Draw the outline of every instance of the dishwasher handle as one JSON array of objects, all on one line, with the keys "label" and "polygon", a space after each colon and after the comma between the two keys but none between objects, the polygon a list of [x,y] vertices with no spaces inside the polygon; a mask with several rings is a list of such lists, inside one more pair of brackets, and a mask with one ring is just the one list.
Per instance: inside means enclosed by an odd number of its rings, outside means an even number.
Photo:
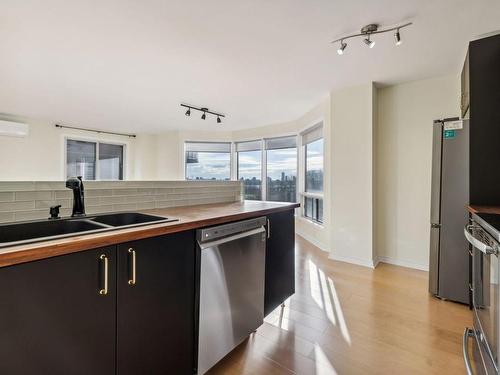
[{"label": "dishwasher handle", "polygon": [[[203,243],[203,242],[198,241],[198,244],[201,250],[227,243],[233,241],[261,233],[265,234],[266,230],[265,229],[262,225],[261,227],[247,231],[236,234],[231,236],[216,240],[208,242]],[[263,240],[265,241],[265,236],[264,234]]]}]

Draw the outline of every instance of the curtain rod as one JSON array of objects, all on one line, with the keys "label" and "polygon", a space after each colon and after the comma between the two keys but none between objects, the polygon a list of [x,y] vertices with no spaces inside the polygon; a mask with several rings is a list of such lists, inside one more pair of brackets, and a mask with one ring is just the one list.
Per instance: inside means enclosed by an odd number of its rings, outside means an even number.
[{"label": "curtain rod", "polygon": [[64,128],[77,130],[91,132],[103,134],[107,134],[121,136],[132,138],[136,138],[136,135],[134,134],[119,133],[106,131],[90,129],[68,126],[57,124],[55,124],[55,127],[60,128]]}]

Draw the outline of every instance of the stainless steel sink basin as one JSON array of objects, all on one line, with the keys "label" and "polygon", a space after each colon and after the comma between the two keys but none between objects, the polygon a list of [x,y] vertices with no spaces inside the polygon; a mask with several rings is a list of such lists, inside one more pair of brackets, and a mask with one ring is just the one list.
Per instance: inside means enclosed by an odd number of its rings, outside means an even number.
[{"label": "stainless steel sink basin", "polygon": [[177,221],[175,219],[152,215],[148,215],[134,212],[126,212],[124,213],[114,213],[99,215],[91,215],[80,218],[68,218],[53,220],[40,220],[36,221],[4,224],[0,225],[0,248],[3,247],[62,238],[85,234],[116,230],[125,228],[158,223]]},{"label": "stainless steel sink basin", "polygon": [[116,227],[128,226],[142,224],[147,224],[151,223],[160,222],[172,221],[172,219],[151,215],[143,214],[135,212],[126,212],[124,213],[117,213],[101,215],[91,218],[92,221],[95,222]]}]

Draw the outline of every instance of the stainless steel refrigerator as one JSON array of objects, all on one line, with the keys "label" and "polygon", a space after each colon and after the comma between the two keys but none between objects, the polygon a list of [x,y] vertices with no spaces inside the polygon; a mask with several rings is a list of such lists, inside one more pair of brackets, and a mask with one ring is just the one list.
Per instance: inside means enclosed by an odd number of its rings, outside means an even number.
[{"label": "stainless steel refrigerator", "polygon": [[432,173],[431,205],[429,281],[429,292],[442,299],[465,303],[469,303],[469,246],[463,234],[464,228],[468,223],[468,214],[466,207],[469,201],[469,121],[455,118],[434,121],[433,128]]}]

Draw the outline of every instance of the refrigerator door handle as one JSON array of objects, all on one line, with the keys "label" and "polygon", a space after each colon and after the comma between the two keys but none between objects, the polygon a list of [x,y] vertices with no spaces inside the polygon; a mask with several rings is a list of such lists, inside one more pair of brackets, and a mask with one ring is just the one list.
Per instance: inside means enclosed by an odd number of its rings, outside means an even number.
[{"label": "refrigerator door handle", "polygon": [[468,342],[469,338],[474,336],[474,332],[473,330],[469,328],[465,328],[465,330],[463,336],[463,357],[465,364],[467,375],[474,375],[473,373],[472,366],[470,362],[469,352],[468,347]]},{"label": "refrigerator door handle", "polygon": [[475,238],[472,233],[469,232],[470,225],[468,225],[464,227],[464,234],[469,243],[475,248],[476,248],[485,254],[497,254],[497,250],[486,244]]}]

